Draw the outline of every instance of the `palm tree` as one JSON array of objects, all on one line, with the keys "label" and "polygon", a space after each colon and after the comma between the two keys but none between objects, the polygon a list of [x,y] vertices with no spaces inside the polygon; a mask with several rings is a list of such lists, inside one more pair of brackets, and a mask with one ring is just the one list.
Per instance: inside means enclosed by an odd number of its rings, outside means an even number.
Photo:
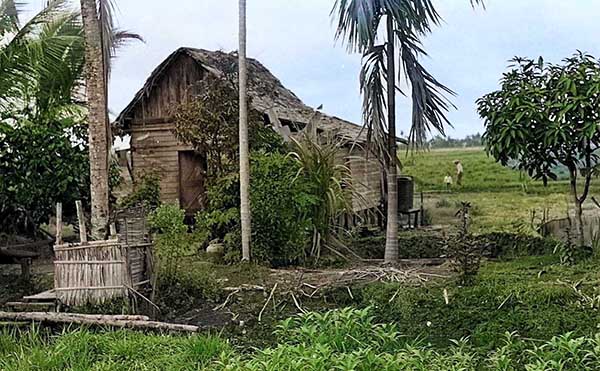
[{"label": "palm tree", "polygon": [[109,140],[107,126],[108,119],[107,115],[106,86],[105,71],[101,31],[96,0],[81,0],[81,12],[84,28],[85,50],[85,65],[86,93],[88,112],[88,126],[90,169],[91,201],[91,233],[93,239],[104,239],[107,230],[109,213],[108,159],[108,144]]},{"label": "palm tree", "polygon": [[[438,130],[443,136],[445,125],[451,125],[444,114],[453,106],[446,96],[455,94],[434,78],[419,61],[419,57],[427,54],[422,47],[420,39],[431,31],[431,27],[440,23],[441,18],[435,9],[431,0],[336,0],[331,13],[337,20],[336,39],[343,39],[349,52],[360,52],[364,60],[360,74],[361,90],[363,97],[363,121],[366,128],[371,151],[375,152],[385,165],[387,174],[387,216],[385,262],[389,263],[398,260],[398,221],[397,166],[399,162],[397,155],[396,122],[395,108],[396,90],[400,90],[399,83],[402,76],[408,81],[413,105],[412,120],[409,139],[412,148],[421,146],[429,133],[433,130]],[[385,36],[379,35],[380,27],[382,31],[385,20]],[[400,63],[400,73],[396,72],[396,60]],[[482,0],[471,0],[472,4],[482,3]]]},{"label": "palm tree", "polygon": [[3,41],[0,46],[0,109],[4,117],[20,112],[26,111],[39,117],[48,114],[51,109],[55,113],[74,103],[73,94],[77,88],[83,62],[83,49],[82,32],[77,13],[69,10],[67,6],[68,1],[50,1],[45,8],[35,15],[26,24],[21,25],[19,20],[21,3],[13,0],[0,0],[0,37]]},{"label": "palm tree", "polygon": [[81,0],[81,13],[83,22],[85,43],[85,64],[86,92],[88,112],[88,125],[90,168],[91,198],[91,234],[94,239],[106,238],[109,213],[109,187],[108,183],[109,155],[112,142],[107,104],[108,96],[108,80],[110,73],[110,62],[115,55],[116,49],[129,39],[135,38],[141,40],[140,36],[124,31],[115,30],[113,16],[114,5],[111,0]]},{"label": "palm tree", "polygon": [[241,203],[240,207],[241,213],[242,254],[242,260],[246,261],[250,261],[251,223],[251,219],[249,197],[249,185],[250,181],[249,166],[248,122],[247,109],[247,72],[246,49],[246,0],[239,0],[239,105],[239,131],[240,163],[240,193]]}]

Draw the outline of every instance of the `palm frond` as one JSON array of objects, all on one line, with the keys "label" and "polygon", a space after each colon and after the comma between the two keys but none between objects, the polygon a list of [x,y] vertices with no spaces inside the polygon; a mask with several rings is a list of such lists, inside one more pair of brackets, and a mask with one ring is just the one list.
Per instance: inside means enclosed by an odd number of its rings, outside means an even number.
[{"label": "palm frond", "polygon": [[118,49],[124,46],[133,41],[145,42],[144,38],[140,35],[136,33],[126,30],[120,30],[118,29],[114,31],[113,40],[113,45],[114,53],[112,57],[114,58]]},{"label": "palm frond", "polygon": [[484,10],[485,10],[486,6],[485,5],[485,1],[483,0],[470,0],[470,3],[473,8],[478,5],[481,5]]},{"label": "palm frond", "polygon": [[59,1],[50,1],[49,6],[32,18],[10,42],[0,49],[0,107],[15,110],[24,109],[28,107],[35,107],[36,112],[46,111],[50,109],[59,108],[61,104],[71,104],[73,96],[80,77],[83,58],[83,41],[81,35],[81,24],[77,13],[73,11],[67,11],[66,3]]},{"label": "palm frond", "polygon": [[69,0],[49,0],[45,8],[43,9],[28,21],[24,26],[20,28],[18,33],[14,37],[11,42],[17,42],[35,32],[39,29],[40,26],[50,21],[64,12],[69,10],[70,4]]},{"label": "palm frond", "polygon": [[419,61],[419,56],[427,55],[422,48],[418,37],[408,29],[401,29],[396,34],[400,47],[400,59],[402,67],[399,73],[405,77],[410,83],[412,94],[412,121],[409,138],[409,143],[420,148],[426,139],[427,134],[435,130],[444,136],[445,130],[445,125],[452,126],[446,115],[449,110],[455,107],[447,97],[456,95],[453,91],[441,83],[431,75]]},{"label": "palm frond", "polygon": [[374,43],[377,35],[377,31],[382,15],[378,0],[374,1],[364,0],[336,0],[331,12],[331,17],[335,16],[337,23],[335,36],[336,40],[342,39],[346,43],[347,47],[350,52],[363,52],[370,48]]},{"label": "palm frond", "polygon": [[83,70],[84,54],[83,30],[78,13],[65,13],[44,25],[37,41],[30,44],[37,45],[42,52],[40,56],[37,80],[36,96],[38,109],[50,109],[54,106],[60,106],[71,103],[76,92],[81,85],[80,79]]},{"label": "palm frond", "polygon": [[436,26],[440,24],[442,19],[433,4],[432,0],[379,0],[384,13],[389,15],[393,18],[395,23],[401,27],[408,28],[419,34],[424,34],[430,32],[432,26]]},{"label": "palm frond", "polygon": [[95,0],[98,8],[97,11],[100,25],[103,45],[103,54],[106,65],[106,69],[110,72],[110,60],[114,50],[113,45],[113,39],[116,27],[114,18],[115,4],[113,0]]},{"label": "palm frond", "polygon": [[388,78],[386,64],[387,56],[386,49],[384,45],[373,46],[364,56],[360,76],[360,80],[361,92],[363,100],[363,125],[366,132],[367,142],[367,152],[374,153],[379,160],[386,164],[390,157],[387,148],[387,121],[386,117],[387,101],[386,102],[387,93],[386,82]]},{"label": "palm frond", "polygon": [[4,37],[8,33],[17,32],[19,28],[19,12],[24,3],[13,0],[0,0],[0,37]]}]

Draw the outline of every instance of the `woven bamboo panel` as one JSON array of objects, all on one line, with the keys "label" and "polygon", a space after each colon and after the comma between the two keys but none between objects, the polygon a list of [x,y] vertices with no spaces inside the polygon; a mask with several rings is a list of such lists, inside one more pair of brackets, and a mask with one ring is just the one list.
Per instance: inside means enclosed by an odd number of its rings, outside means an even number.
[{"label": "woven bamboo panel", "polygon": [[72,306],[88,304],[100,304],[118,297],[126,297],[128,293],[128,287],[132,287],[132,280],[129,270],[129,247],[122,244],[117,240],[92,242],[85,244],[65,245],[55,246],[55,289],[58,299],[64,304]]}]

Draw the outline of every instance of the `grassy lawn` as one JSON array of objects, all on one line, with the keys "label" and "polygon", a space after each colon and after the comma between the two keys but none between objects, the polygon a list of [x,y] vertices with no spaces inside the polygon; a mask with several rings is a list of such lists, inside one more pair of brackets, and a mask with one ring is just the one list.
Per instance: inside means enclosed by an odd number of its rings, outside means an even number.
[{"label": "grassy lawn", "polygon": [[[564,180],[551,182],[545,187],[541,181],[535,181],[516,170],[502,166],[487,156],[482,148],[460,149],[436,150],[411,154],[402,154],[403,173],[414,177],[417,191],[424,192],[425,205],[432,218],[432,223],[445,225],[454,223],[454,215],[461,200],[471,202],[473,206],[473,226],[475,231],[482,232],[493,230],[516,231],[525,223],[531,221],[533,215],[538,221],[546,211],[549,219],[564,218],[569,206],[568,182]],[[455,170],[453,161],[459,159],[463,164],[465,173],[462,187],[454,185],[450,193],[446,191],[442,180],[448,172],[455,177]],[[587,213],[596,212],[596,208],[589,199],[584,206]],[[591,195],[600,193],[600,186],[592,184]]]}]

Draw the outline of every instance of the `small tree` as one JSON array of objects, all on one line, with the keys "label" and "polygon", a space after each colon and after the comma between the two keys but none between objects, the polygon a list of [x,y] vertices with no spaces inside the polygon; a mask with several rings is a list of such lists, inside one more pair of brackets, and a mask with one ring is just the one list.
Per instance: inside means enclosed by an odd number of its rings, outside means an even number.
[{"label": "small tree", "polygon": [[[515,58],[513,68],[502,77],[500,90],[488,94],[477,101],[479,114],[485,121],[486,130],[484,140],[488,153],[504,165],[515,160],[519,168],[534,178],[543,180],[546,185],[548,179],[557,180],[555,170],[557,165],[563,165],[568,169],[570,181],[570,191],[576,210],[576,228],[579,246],[584,244],[584,231],[582,217],[582,205],[588,195],[597,159],[595,151],[600,144],[600,132],[598,128],[600,121],[600,63],[592,56],[580,52],[564,60],[562,65],[546,64],[541,57],[538,61],[522,58]],[[579,177],[583,177],[583,185],[578,185]]]},{"label": "small tree", "polygon": [[[198,93],[190,102],[182,103],[173,110],[175,125],[174,133],[178,139],[192,146],[207,157],[207,178],[217,178],[230,173],[239,171],[239,94],[233,75],[216,76],[209,74],[196,86]],[[254,110],[248,110],[249,142],[251,150],[264,150],[268,152],[279,150],[281,140],[271,128],[266,127],[260,114]]]}]

